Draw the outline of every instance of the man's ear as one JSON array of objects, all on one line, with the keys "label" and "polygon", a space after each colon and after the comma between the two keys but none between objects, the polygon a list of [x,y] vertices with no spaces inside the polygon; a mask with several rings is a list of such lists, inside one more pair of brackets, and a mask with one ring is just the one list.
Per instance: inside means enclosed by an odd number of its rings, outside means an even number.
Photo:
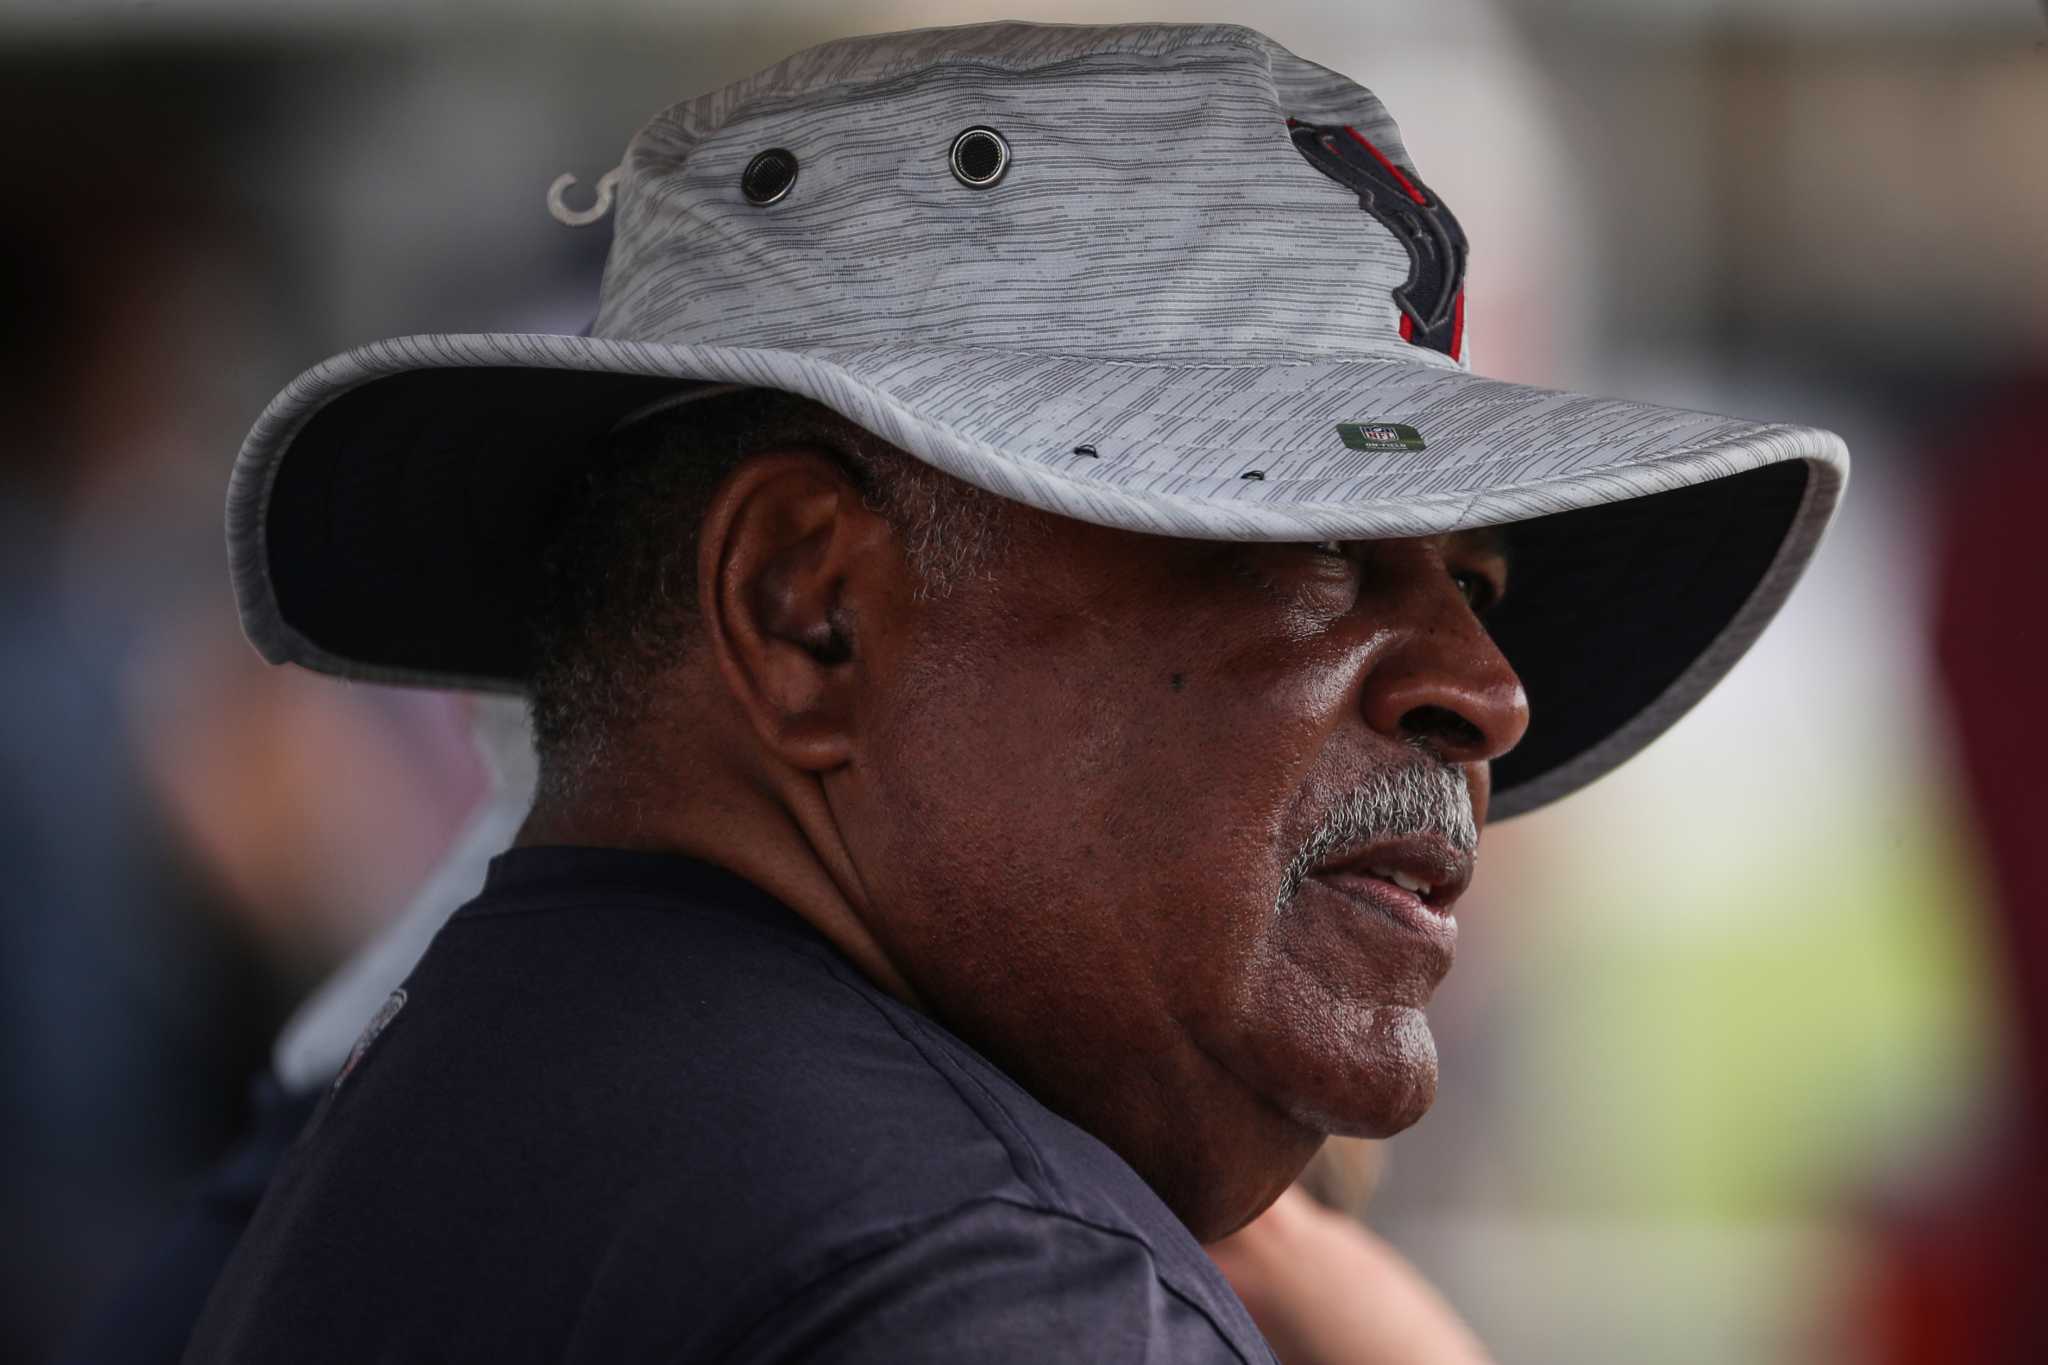
[{"label": "man's ear", "polygon": [[843,765],[853,754],[857,691],[867,680],[861,640],[897,602],[901,563],[888,522],[870,509],[846,472],[822,453],[795,450],[750,457],[721,484],[706,510],[698,541],[699,606],[720,675],[768,750],[798,770],[821,771]]}]

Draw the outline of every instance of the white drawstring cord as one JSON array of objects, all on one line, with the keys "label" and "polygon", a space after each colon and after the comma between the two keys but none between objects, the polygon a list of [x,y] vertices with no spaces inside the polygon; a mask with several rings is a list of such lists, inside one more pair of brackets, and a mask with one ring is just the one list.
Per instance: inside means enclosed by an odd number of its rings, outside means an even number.
[{"label": "white drawstring cord", "polygon": [[624,168],[618,165],[600,177],[596,184],[594,201],[588,209],[575,210],[568,207],[562,197],[565,190],[578,183],[578,177],[565,172],[553,182],[547,192],[547,205],[551,214],[557,221],[572,227],[588,226],[602,219],[611,208],[617,183]]}]

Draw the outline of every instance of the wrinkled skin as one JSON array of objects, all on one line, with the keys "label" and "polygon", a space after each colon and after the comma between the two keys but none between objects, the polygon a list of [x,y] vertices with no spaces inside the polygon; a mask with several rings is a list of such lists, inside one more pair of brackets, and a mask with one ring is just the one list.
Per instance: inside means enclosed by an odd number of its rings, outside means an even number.
[{"label": "wrinkled skin", "polygon": [[1226,544],[1150,537],[1027,512],[995,575],[921,602],[899,545],[826,460],[794,452],[749,461],[722,490],[707,517],[699,557],[706,636],[639,746],[647,761],[607,799],[535,816],[521,840],[673,847],[714,859],[768,886],[841,946],[876,982],[939,1019],[1052,1107],[1120,1152],[1202,1240],[1229,1234],[1275,1200],[1329,1132],[1386,1136],[1416,1121],[1433,1099],[1437,1061],[1422,1010],[1450,965],[1449,944],[1370,913],[1313,877],[1283,910],[1274,905],[1287,863],[1335,800],[1377,765],[1414,762],[1416,745],[1462,768],[1483,819],[1489,761],[1513,746],[1528,723],[1521,687],[1467,600],[1500,591],[1507,566],[1485,537],[1440,537],[1331,546]]}]

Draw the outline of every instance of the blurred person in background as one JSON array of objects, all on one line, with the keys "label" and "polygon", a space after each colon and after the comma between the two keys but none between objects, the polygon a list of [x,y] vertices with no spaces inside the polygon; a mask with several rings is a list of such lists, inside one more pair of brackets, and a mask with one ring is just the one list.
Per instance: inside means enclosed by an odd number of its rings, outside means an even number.
[{"label": "blurred person in background", "polygon": [[487,791],[414,897],[301,1003],[281,1031],[255,1087],[256,1101],[248,1129],[191,1194],[117,1290],[79,1325],[61,1358],[76,1365],[174,1361],[182,1355],[201,1307],[288,1149],[343,1066],[355,1041],[386,998],[398,988],[447,918],[482,885],[487,861],[511,842],[533,799],[533,753],[521,701],[480,695],[469,699],[470,735],[487,778]]},{"label": "blurred person in background", "polygon": [[1875,1189],[1869,1197],[1879,1236],[1858,1304],[1858,1338],[1881,1365],[1937,1365],[1950,1361],[2024,1362],[2048,1359],[2048,1084],[2048,756],[2048,737],[2029,721],[2048,689],[2048,624],[2038,606],[2048,583],[2033,536],[2040,508],[2048,505],[2048,469],[2042,432],[2048,429],[2048,372],[1989,395],[1952,445],[1958,456],[1939,508],[1933,653],[1948,699],[1961,768],[1977,818],[2002,975],[2015,1020],[2011,1082],[1967,1169],[1932,1190]]},{"label": "blurred person in background", "polygon": [[[0,79],[0,120],[18,130],[66,108],[63,138],[7,137],[0,153],[6,184],[42,187],[38,204],[0,214],[0,257],[8,261],[0,319],[0,704],[0,851],[11,876],[0,909],[0,1148],[8,1175],[0,1202],[0,1357],[36,1358],[125,1261],[183,1184],[236,1129],[247,1077],[295,991],[324,964],[329,943],[349,939],[358,896],[419,872],[407,849],[446,837],[466,776],[437,762],[438,697],[366,692],[339,707],[251,661],[219,593],[218,457],[200,432],[214,411],[240,406],[230,370],[207,352],[254,344],[260,255],[209,143],[219,121],[248,117],[247,92],[231,98],[215,84],[83,56]],[[340,842],[378,839],[389,860],[348,868],[326,855]],[[91,101],[73,96],[79,72],[104,78]]]},{"label": "blurred person in background", "polygon": [[[340,358],[284,394],[244,449],[229,514],[245,627],[269,658],[368,679],[532,690],[540,793],[518,842],[366,1031],[215,1292],[191,1358],[348,1358],[372,1351],[810,1355],[1040,1359],[1076,1342],[1119,1339],[1185,1358],[1259,1358],[1261,1343],[1193,1240],[1227,1237],[1275,1200],[1330,1132],[1395,1132],[1430,1103],[1436,1061],[1420,1011],[1443,972],[1480,822],[1566,795],[1638,750],[1718,680],[1783,601],[1832,513],[1847,461],[1828,434],[1484,382],[1463,364],[1464,238],[1372,95],[1241,28],[1040,29],[1013,25],[831,44],[655,120],[622,168],[620,232],[595,337],[421,338]],[[1044,217],[1007,258],[984,250],[1033,204]],[[1110,246],[1076,256],[1046,242],[1112,224]],[[1139,173],[1163,154],[1182,171],[1172,195]],[[951,142],[930,152],[931,99]]]}]

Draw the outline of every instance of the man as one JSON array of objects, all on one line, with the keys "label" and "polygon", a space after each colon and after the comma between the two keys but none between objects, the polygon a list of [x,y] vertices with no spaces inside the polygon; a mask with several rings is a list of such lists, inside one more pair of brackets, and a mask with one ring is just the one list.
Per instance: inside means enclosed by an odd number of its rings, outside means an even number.
[{"label": "man", "polygon": [[1847,456],[1828,433],[1530,390],[1470,376],[1464,349],[1464,237],[1369,92],[1241,27],[994,25],[832,42],[655,118],[617,173],[619,224],[593,337],[418,337],[355,351],[301,377],[251,433],[230,490],[230,540],[246,628],[265,656],[360,679],[524,690],[534,708],[539,792],[518,840],[372,1024],[266,1200],[208,1307],[187,1358],[1263,1360],[1267,1350],[1202,1249],[1273,1202],[1329,1133],[1391,1134],[1421,1117],[1436,1081],[1424,1006],[1449,966],[1480,824],[1578,788],[1643,746],[1723,675],[1784,599],[1840,496]]}]

